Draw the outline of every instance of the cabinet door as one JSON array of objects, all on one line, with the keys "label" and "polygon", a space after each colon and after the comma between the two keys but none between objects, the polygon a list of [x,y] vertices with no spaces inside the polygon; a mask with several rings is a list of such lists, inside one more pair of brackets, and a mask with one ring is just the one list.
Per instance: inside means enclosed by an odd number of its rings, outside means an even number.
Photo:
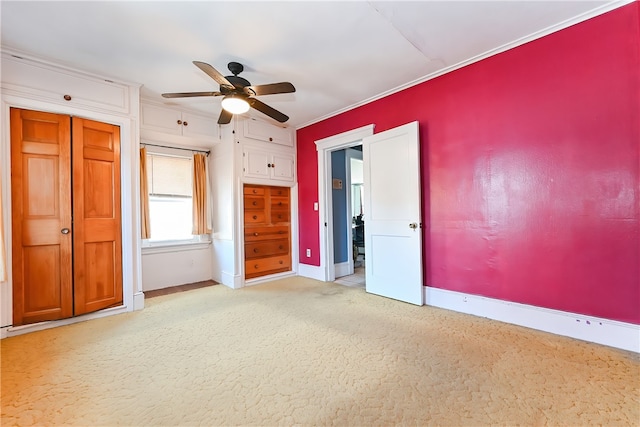
[{"label": "cabinet door", "polygon": [[129,90],[127,86],[84,74],[61,69],[26,59],[20,59],[3,52],[2,59],[2,83],[4,88],[24,93],[30,96],[47,99],[57,103],[64,104],[128,114],[130,109],[129,100]]},{"label": "cabinet door", "polygon": [[122,265],[120,171],[120,130],[118,126],[84,119],[73,118],[73,201],[74,223],[73,231],[74,253],[74,316],[121,304],[123,300],[122,277]]},{"label": "cabinet door", "polygon": [[243,135],[248,138],[293,147],[293,130],[281,127],[255,119],[249,119],[244,121]]},{"label": "cabinet door", "polygon": [[182,113],[183,129],[182,127],[183,136],[203,140],[209,140],[214,141],[217,137],[217,123],[216,118],[212,117],[200,116],[188,113]]},{"label": "cabinet door", "polygon": [[182,113],[176,110],[150,105],[143,104],[141,107],[141,128],[166,133],[177,135],[182,135]]},{"label": "cabinet door", "polygon": [[284,181],[294,181],[295,174],[295,170],[294,165],[295,163],[293,155],[281,153],[277,153],[272,155],[271,160],[271,178],[275,180]]},{"label": "cabinet door", "polygon": [[47,113],[15,109],[11,108],[11,119],[12,231],[13,301],[13,325],[18,325],[65,318],[73,316],[71,189],[70,117]]},{"label": "cabinet door", "polygon": [[247,148],[243,151],[244,163],[244,173],[245,177],[262,178],[268,179],[270,176],[271,166],[271,156],[265,151]]}]

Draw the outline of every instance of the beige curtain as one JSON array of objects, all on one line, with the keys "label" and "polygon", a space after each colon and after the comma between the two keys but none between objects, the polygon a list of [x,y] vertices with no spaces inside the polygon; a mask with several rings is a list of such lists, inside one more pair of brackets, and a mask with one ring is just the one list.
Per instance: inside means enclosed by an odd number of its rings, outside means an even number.
[{"label": "beige curtain", "polygon": [[6,258],[5,245],[4,231],[3,226],[4,222],[3,217],[4,219],[4,212],[2,204],[2,200],[1,183],[0,184],[0,282],[3,282],[7,280]]},{"label": "beige curtain", "polygon": [[149,239],[151,235],[149,213],[149,196],[148,185],[147,162],[147,157],[146,148],[140,148],[140,194],[141,216],[141,239]]},{"label": "beige curtain", "polygon": [[211,233],[211,219],[209,189],[209,179],[207,162],[205,154],[194,154],[193,159],[193,192],[192,196],[193,200],[193,222],[192,235],[198,235],[207,234]]}]

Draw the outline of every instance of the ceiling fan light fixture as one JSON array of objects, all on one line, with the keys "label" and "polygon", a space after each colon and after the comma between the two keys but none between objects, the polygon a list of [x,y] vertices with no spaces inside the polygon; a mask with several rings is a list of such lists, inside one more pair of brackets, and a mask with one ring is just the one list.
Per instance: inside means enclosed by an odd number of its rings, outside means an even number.
[{"label": "ceiling fan light fixture", "polygon": [[239,114],[246,113],[250,108],[249,104],[245,98],[240,96],[232,95],[226,95],[221,102],[221,107],[230,113],[235,114]]}]

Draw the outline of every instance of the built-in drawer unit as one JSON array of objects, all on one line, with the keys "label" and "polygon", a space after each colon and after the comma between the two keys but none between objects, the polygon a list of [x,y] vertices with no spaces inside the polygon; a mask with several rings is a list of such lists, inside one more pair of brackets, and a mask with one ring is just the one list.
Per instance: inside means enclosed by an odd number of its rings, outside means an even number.
[{"label": "built-in drawer unit", "polygon": [[243,189],[244,199],[244,223],[245,279],[250,279],[267,275],[291,270],[290,203],[289,188],[246,184]]}]

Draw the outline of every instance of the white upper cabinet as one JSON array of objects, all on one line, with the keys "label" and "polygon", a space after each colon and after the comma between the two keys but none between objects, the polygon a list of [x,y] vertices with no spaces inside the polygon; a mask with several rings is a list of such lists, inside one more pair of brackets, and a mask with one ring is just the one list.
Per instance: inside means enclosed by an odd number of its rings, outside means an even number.
[{"label": "white upper cabinet", "polygon": [[61,104],[67,104],[79,108],[119,113],[127,115],[131,113],[130,86],[80,72],[21,57],[7,52],[2,52],[2,85],[3,93],[14,94]]},{"label": "white upper cabinet", "polygon": [[281,181],[294,181],[295,175],[295,159],[293,153],[281,152],[272,152],[254,147],[245,147],[243,151],[243,173],[245,177],[252,178]]},{"label": "white upper cabinet", "polygon": [[293,147],[294,143],[293,133],[291,129],[282,127],[254,119],[246,119],[243,124],[243,133],[245,138],[283,145],[284,146]]},{"label": "white upper cabinet", "polygon": [[236,122],[236,129],[238,141],[242,150],[242,171],[244,182],[268,185],[274,184],[279,185],[292,185],[295,181],[295,130],[290,128],[253,118],[246,118]]},{"label": "white upper cabinet", "polygon": [[141,132],[142,136],[152,139],[169,140],[165,135],[174,135],[178,137],[183,137],[192,140],[214,143],[218,141],[217,118],[182,110],[142,102],[141,107]]}]

